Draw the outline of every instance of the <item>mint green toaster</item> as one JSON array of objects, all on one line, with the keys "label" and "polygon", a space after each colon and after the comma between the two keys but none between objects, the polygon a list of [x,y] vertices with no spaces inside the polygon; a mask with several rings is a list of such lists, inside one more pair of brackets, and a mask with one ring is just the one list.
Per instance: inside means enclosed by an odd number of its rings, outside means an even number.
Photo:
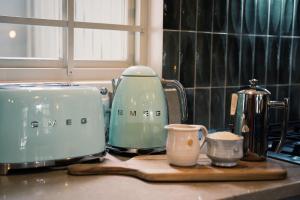
[{"label": "mint green toaster", "polygon": [[38,85],[12,85],[0,86],[0,174],[7,174],[9,169],[32,168],[56,165],[65,161],[77,160],[85,156],[92,155],[101,156],[105,154],[105,143],[104,120],[103,110],[100,91],[94,87],[56,84],[43,84]]}]

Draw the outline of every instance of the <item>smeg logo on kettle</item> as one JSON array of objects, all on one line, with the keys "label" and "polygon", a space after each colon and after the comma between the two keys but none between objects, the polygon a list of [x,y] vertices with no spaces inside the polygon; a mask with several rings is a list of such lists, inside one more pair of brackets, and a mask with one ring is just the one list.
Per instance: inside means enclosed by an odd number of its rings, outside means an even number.
[{"label": "smeg logo on kettle", "polygon": [[128,116],[132,117],[136,117],[138,115],[142,115],[146,117],[148,117],[153,113],[155,114],[153,115],[157,117],[161,116],[161,111],[157,110],[159,111],[154,111],[154,112],[147,110],[142,111],[141,113],[136,111],[137,110],[130,110],[127,112],[123,111],[125,110],[120,109],[119,108],[117,112],[118,116],[130,115]]}]

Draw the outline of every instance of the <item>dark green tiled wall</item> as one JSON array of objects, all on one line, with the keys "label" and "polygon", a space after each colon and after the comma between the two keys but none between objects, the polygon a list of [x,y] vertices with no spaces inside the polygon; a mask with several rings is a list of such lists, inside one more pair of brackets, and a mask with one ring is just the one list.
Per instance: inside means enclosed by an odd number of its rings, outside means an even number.
[{"label": "dark green tiled wall", "polygon": [[[163,77],[169,79],[178,79],[187,89],[190,114],[188,123],[203,124],[211,128],[226,128],[229,121],[229,115],[230,94],[243,85],[248,84],[248,79],[257,78],[260,84],[271,90],[273,99],[281,99],[286,96],[290,98],[291,104],[290,121],[300,121],[300,0],[179,0],[164,0]],[[274,115],[271,122],[276,122],[280,120],[279,116]]]}]

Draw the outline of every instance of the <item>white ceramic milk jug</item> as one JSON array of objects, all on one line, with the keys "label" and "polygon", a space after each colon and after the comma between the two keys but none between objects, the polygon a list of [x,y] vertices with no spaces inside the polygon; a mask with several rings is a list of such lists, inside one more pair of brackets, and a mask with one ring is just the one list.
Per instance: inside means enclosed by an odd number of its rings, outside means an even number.
[{"label": "white ceramic milk jug", "polygon": [[[164,127],[168,130],[167,142],[166,147],[168,163],[179,166],[192,166],[196,164],[200,153],[200,150],[204,143],[206,137],[208,133],[206,128],[204,126],[200,125],[173,124],[171,124]],[[199,143],[198,137],[198,132],[201,128],[202,133],[202,137]]]}]

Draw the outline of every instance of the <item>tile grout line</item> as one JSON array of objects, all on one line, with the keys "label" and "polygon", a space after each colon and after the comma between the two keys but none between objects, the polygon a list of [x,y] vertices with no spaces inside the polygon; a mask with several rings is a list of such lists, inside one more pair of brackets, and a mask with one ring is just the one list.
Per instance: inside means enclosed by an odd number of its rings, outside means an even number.
[{"label": "tile grout line", "polygon": [[[241,85],[241,78],[242,62],[242,46],[243,48],[242,40],[243,38],[241,33],[239,36],[240,38],[239,44],[240,42],[239,49],[240,47],[239,52],[239,71],[238,84]],[[242,2],[241,15],[241,26],[240,33],[244,32],[243,31],[243,27],[244,11],[244,0],[240,1]]]},{"label": "tile grout line", "polygon": [[[210,86],[212,86],[212,69],[213,63],[212,65],[213,61],[213,36],[215,35],[211,34],[211,39],[210,43],[211,41],[210,47],[211,45],[210,54],[211,52],[210,57]],[[208,111],[209,109],[208,116],[208,128],[211,128],[211,89],[209,89],[209,107]],[[212,16],[211,21],[212,19],[211,23],[212,21],[211,29],[213,33],[214,29],[214,8],[215,0],[212,0]]]},{"label": "tile grout line", "polygon": [[[197,31],[195,34],[195,57],[194,61],[195,59],[194,68],[194,89],[193,93],[194,91],[193,106],[193,124],[195,124],[196,116],[195,107],[196,109],[196,82],[197,84],[196,80],[197,76],[196,77],[197,71],[197,56],[198,40],[198,36]],[[198,30],[198,4],[199,0],[197,0],[196,3],[197,4],[196,7],[196,31]]]},{"label": "tile grout line", "polygon": [[[192,88],[201,89],[220,89],[225,87],[223,86],[201,86],[199,87],[186,87],[186,89],[194,89]],[[275,87],[279,86],[280,87],[285,86],[289,86],[289,84],[287,83],[285,84],[268,84],[267,86]],[[227,86],[227,88],[236,88],[241,86],[239,85],[236,85],[232,86]],[[293,86],[300,86],[300,83],[293,83],[295,84],[290,84]]]},{"label": "tile grout line", "polygon": [[[254,36],[262,37],[266,37],[277,38],[278,36],[279,35],[262,34],[244,33],[233,33],[219,32],[205,31],[201,31],[185,30],[167,29],[163,29],[163,31],[178,32],[178,31],[190,33],[200,33],[207,34],[222,35],[239,36],[251,36],[256,37]],[[286,38],[300,38],[300,36],[295,35],[295,36],[286,35],[282,35],[279,37]]]},{"label": "tile grout line", "polygon": [[254,77],[255,66],[256,54],[256,41],[257,35],[255,35],[256,33],[257,17],[257,1],[259,0],[255,0],[254,3],[255,3],[254,14],[254,35],[253,39],[254,37],[253,44],[253,49],[252,56],[253,54],[252,61],[252,75],[251,79],[256,78],[257,80],[257,77]]},{"label": "tile grout line", "polygon": [[294,0],[293,10],[293,14],[292,29],[292,37],[291,46],[290,63],[289,80],[289,85],[288,96],[289,100],[291,95],[292,77],[293,64],[294,50],[294,40],[295,40],[293,36],[295,35],[295,28],[296,18],[295,20],[296,14],[296,10],[297,0]]},{"label": "tile grout line", "polygon": [[[220,88],[218,89],[225,87],[223,86],[201,86],[199,87],[187,87],[184,89],[194,89],[192,88],[201,89],[216,89]],[[289,84],[287,83],[285,84],[267,84],[267,86],[273,87],[277,87],[277,86],[281,87],[284,86],[289,86]],[[227,86],[227,88],[236,88],[241,86],[239,85],[236,85],[232,86]],[[291,86],[300,86],[300,83],[292,83]]]},{"label": "tile grout line", "polygon": [[179,49],[178,58],[179,56],[178,61],[178,77],[177,75],[178,81],[180,81],[181,75],[180,76],[181,70],[181,53],[182,55],[181,50],[181,8],[182,0],[180,0],[179,6],[180,4],[179,11],[179,15],[180,13],[179,18],[179,46],[178,44],[179,48],[178,46]]},{"label": "tile grout line", "polygon": [[[282,0],[281,2],[281,6],[280,19],[279,36],[280,34],[279,41],[279,45],[278,45],[279,47],[277,61],[278,61],[277,66],[277,81],[275,82],[279,83],[279,76],[280,68],[281,54],[281,50],[282,40],[281,36],[282,30],[282,22],[281,24],[283,17],[283,9],[284,5]],[[277,86],[276,89],[276,99],[278,99],[279,93],[278,95],[279,91],[279,86]],[[276,121],[277,119],[277,114],[276,116]]]},{"label": "tile grout line", "polygon": [[[225,71],[224,86],[223,93],[224,97],[223,104],[223,121],[222,123],[225,128],[226,126],[225,121],[226,115],[225,110],[226,112],[226,95],[227,79],[228,62],[228,35],[226,35],[225,42]],[[228,32],[229,13],[229,1],[231,0],[227,0],[226,3],[226,32]]]},{"label": "tile grout line", "polygon": [[[270,40],[269,42],[270,38],[268,37],[267,36],[267,41],[266,48],[267,46],[265,61],[265,86],[267,86],[268,80],[267,82],[268,76],[268,72],[269,56],[269,44]],[[270,22],[270,18],[271,12],[270,10],[271,0],[268,0],[268,11],[266,12],[268,12],[267,16],[268,14],[267,23],[267,34],[269,34]]]}]

